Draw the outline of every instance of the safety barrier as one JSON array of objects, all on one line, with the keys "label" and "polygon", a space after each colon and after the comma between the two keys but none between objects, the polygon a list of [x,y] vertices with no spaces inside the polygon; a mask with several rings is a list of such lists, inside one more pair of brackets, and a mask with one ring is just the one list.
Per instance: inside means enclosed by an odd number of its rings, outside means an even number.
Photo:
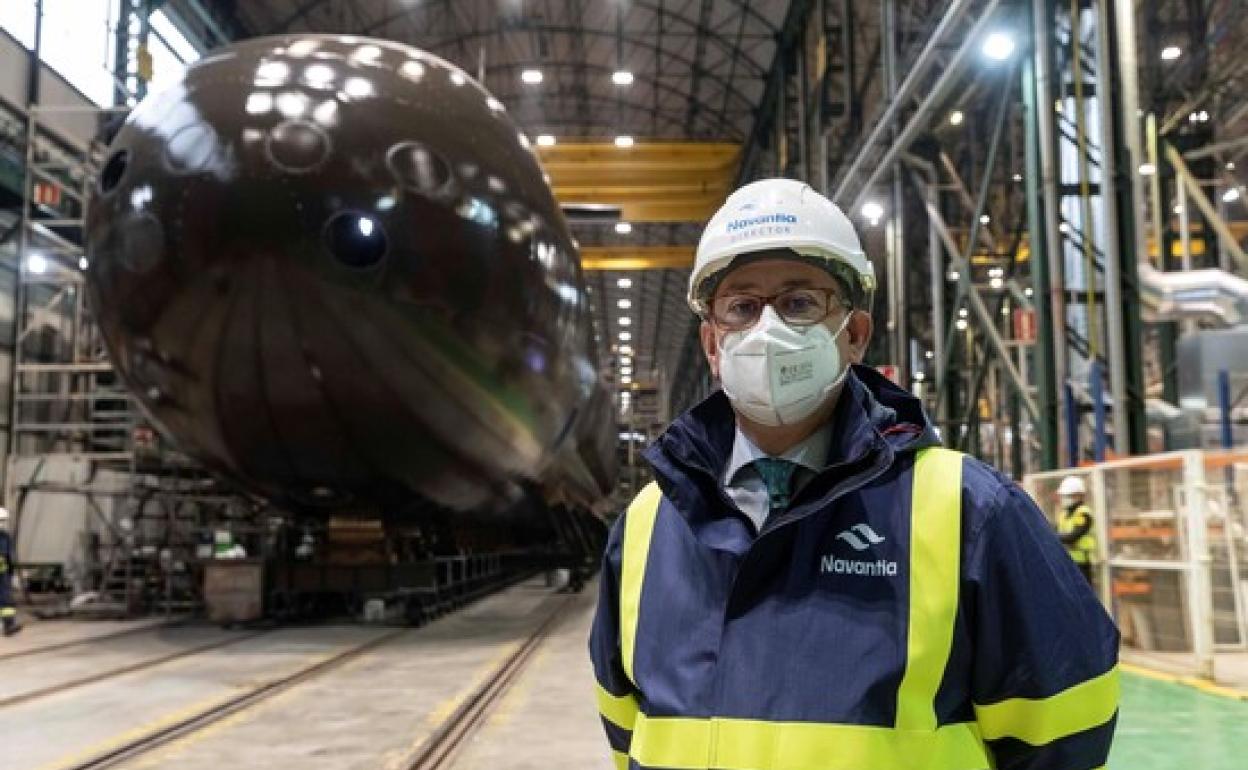
[{"label": "safety barrier", "polygon": [[1096,589],[1122,631],[1124,649],[1138,652],[1172,667],[1213,679],[1216,653],[1248,650],[1248,480],[1248,450],[1215,451],[1191,450],[1124,459],[1073,469],[1028,475],[1023,485],[1052,521],[1058,512],[1057,487],[1070,474],[1084,479],[1093,513],[1099,553],[1095,570]]}]

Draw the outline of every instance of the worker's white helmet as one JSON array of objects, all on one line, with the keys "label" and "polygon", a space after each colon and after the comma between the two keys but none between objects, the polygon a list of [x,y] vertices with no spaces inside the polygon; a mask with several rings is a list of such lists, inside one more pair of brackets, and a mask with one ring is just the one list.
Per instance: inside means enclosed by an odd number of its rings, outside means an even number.
[{"label": "worker's white helmet", "polygon": [[787,249],[829,271],[845,285],[850,295],[847,299],[858,309],[869,310],[876,283],[873,265],[867,257],[851,222],[837,206],[805,183],[790,179],[774,178],[754,182],[735,191],[709,221],[701,236],[689,285],[688,302],[693,311],[704,316],[719,276],[740,257],[764,251]]},{"label": "worker's white helmet", "polygon": [[1082,495],[1086,494],[1086,487],[1083,478],[1078,476],[1067,476],[1062,481],[1057,492],[1059,496],[1065,496]]}]

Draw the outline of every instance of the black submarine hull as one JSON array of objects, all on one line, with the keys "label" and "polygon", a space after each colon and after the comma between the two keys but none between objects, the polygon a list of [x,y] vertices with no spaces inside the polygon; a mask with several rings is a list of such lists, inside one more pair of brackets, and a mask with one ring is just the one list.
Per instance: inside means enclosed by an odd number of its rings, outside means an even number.
[{"label": "black submarine hull", "polygon": [[298,35],[255,39],[217,50],[190,68],[181,82],[141,102],[111,143],[88,219],[88,293],[115,366],[156,426],[180,448],[216,472],[279,506],[304,513],[370,506],[390,510],[416,495],[452,511],[502,509],[534,491],[553,504],[600,512],[615,480],[615,425],[611,399],[599,377],[589,306],[576,246],[528,142],[492,96],[456,67],[436,57],[401,44],[358,37]]}]

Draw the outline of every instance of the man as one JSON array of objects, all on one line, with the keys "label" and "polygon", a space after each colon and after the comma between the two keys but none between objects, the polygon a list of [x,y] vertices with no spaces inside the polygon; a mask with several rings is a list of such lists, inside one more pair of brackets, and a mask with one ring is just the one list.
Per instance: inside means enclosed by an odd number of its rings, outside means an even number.
[{"label": "man", "polygon": [[3,632],[5,636],[11,636],[19,632],[23,628],[18,621],[12,597],[12,589],[11,580],[14,557],[12,543],[8,530],[9,511],[5,508],[0,506],[0,618],[3,624]]},{"label": "man", "polygon": [[1057,520],[1058,535],[1070,556],[1089,584],[1093,583],[1093,570],[1097,554],[1097,542],[1092,529],[1094,524],[1091,508],[1085,503],[1086,489],[1083,479],[1077,476],[1067,476],[1062,480],[1058,490],[1060,505]]},{"label": "man", "polygon": [[981,462],[943,449],[916,399],[859,363],[869,343],[874,274],[848,219],[806,184],[779,179],[756,182],[734,193],[711,220],[699,244],[689,289],[690,304],[703,319],[700,342],[722,389],[683,415],[644,453],[657,479],[640,493],[609,537],[590,646],[606,732],[618,767],[765,770],[983,769],[1090,770],[1105,765],[1117,713],[1117,632],[1029,498],[1013,483]]}]

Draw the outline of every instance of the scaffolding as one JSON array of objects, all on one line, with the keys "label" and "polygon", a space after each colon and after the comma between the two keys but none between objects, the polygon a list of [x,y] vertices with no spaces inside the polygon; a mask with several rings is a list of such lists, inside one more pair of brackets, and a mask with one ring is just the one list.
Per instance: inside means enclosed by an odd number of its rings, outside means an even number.
[{"label": "scaffolding", "polygon": [[26,115],[24,180],[18,220],[5,495],[15,514],[19,564],[45,585],[59,582],[46,576],[58,572],[75,593],[94,593],[99,599],[92,605],[99,614],[126,615],[155,610],[171,613],[192,610],[198,605],[197,550],[220,527],[238,531],[254,530],[256,505],[225,490],[196,464],[163,443],[142,415],[111,362],[86,297],[85,275],[90,258],[84,249],[87,207],[106,147],[99,140],[80,147],[63,139],[47,122],[54,116],[72,113],[103,123],[115,110],[33,106]]}]

